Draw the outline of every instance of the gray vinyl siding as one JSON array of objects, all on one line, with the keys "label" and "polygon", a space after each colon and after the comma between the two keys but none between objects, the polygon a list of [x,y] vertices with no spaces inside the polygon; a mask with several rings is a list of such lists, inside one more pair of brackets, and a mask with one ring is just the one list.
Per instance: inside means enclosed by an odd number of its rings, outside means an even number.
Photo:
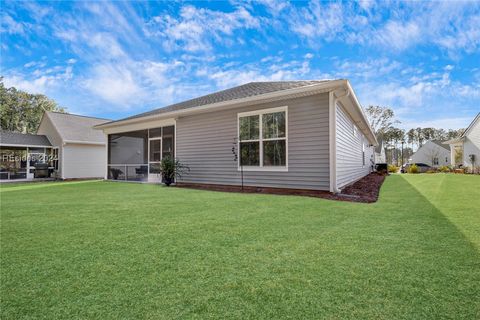
[{"label": "gray vinyl siding", "polygon": [[[368,146],[370,145],[362,133],[357,126],[356,134],[354,134],[354,122],[340,105],[336,105],[336,165],[337,187],[341,188],[356,181],[369,173],[372,165],[371,160],[373,152],[373,148]],[[362,143],[365,143],[365,164],[363,166]]]},{"label": "gray vinyl siding", "polygon": [[274,102],[265,104],[206,113],[179,118],[176,123],[176,156],[190,167],[190,173],[184,176],[181,182],[209,184],[240,185],[241,177],[231,149],[237,136],[237,117],[238,113],[284,106],[288,106],[288,172],[244,171],[244,183],[248,186],[271,187],[322,190],[329,190],[329,143],[328,94],[317,95]]}]

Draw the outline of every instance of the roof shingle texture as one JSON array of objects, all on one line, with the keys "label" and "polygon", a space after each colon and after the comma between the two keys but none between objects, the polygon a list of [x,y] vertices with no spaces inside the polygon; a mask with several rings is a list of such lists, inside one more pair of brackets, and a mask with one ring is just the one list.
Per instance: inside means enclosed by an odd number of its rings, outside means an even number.
[{"label": "roof shingle texture", "polygon": [[0,131],[0,145],[8,145],[31,146],[51,146],[51,144],[47,137],[44,135],[24,134],[15,132],[5,131]]},{"label": "roof shingle texture", "polygon": [[217,103],[235,100],[284,90],[297,88],[321,83],[330,81],[332,80],[303,80],[299,81],[285,81],[263,82],[252,82],[242,85],[192,99],[153,110],[118,120],[119,121],[127,120],[137,118],[154,115],[175,111]]},{"label": "roof shingle texture", "polygon": [[450,150],[450,145],[438,140],[431,140],[431,142],[439,146],[448,150]]},{"label": "roof shingle texture", "polygon": [[101,130],[97,130],[92,127],[104,123],[108,122],[111,120],[83,116],[64,113],[52,112],[48,112],[48,115],[58,132],[64,140],[94,142],[105,142],[105,136]]}]

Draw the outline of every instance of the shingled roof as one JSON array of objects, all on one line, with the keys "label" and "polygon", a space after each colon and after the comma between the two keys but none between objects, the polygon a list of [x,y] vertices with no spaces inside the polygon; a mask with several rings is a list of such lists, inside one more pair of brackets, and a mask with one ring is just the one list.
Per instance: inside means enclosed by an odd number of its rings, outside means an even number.
[{"label": "shingled roof", "polygon": [[446,142],[443,142],[439,140],[431,140],[431,142],[445,149],[450,150],[450,145],[445,143]]},{"label": "shingled roof", "polygon": [[97,142],[100,143],[105,141],[105,136],[102,131],[94,129],[94,126],[108,122],[108,119],[90,117],[72,114],[55,112],[48,111],[47,114],[63,140],[72,141]]},{"label": "shingled roof", "polygon": [[17,132],[5,131],[1,130],[0,133],[0,145],[5,146],[51,146],[51,143],[45,135],[25,134],[19,133]]},{"label": "shingled roof", "polygon": [[283,81],[261,82],[252,82],[242,85],[213,93],[160,108],[149,111],[115,121],[114,122],[127,120],[149,116],[175,111],[198,107],[211,104],[229,101],[280,91],[302,87],[328,82],[333,80],[302,80],[298,81]]}]

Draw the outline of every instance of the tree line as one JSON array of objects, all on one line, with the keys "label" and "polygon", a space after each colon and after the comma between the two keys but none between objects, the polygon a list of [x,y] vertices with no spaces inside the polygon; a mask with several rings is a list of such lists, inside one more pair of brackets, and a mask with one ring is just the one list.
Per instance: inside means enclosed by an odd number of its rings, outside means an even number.
[{"label": "tree line", "polygon": [[399,165],[406,163],[412,154],[426,142],[432,140],[446,141],[460,137],[463,133],[465,129],[452,129],[434,128],[430,127],[424,128],[418,127],[407,130],[397,127],[401,123],[395,117],[394,111],[391,108],[379,106],[368,106],[365,110],[373,130],[376,135],[378,140],[383,140],[386,151],[387,163]]},{"label": "tree line", "polygon": [[44,111],[66,112],[65,108],[60,107],[55,101],[41,94],[33,94],[11,87],[8,88],[4,86],[3,77],[0,77],[0,128],[3,130],[24,133],[36,133]]}]

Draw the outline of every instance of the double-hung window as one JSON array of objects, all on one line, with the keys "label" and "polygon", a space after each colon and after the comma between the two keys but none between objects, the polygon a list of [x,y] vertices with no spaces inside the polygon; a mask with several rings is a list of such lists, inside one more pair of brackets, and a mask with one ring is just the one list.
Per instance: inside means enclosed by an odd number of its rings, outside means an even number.
[{"label": "double-hung window", "polygon": [[287,107],[281,107],[238,114],[239,138],[239,166],[241,165],[248,170],[286,170],[288,153],[287,148],[288,143],[287,138]]}]

